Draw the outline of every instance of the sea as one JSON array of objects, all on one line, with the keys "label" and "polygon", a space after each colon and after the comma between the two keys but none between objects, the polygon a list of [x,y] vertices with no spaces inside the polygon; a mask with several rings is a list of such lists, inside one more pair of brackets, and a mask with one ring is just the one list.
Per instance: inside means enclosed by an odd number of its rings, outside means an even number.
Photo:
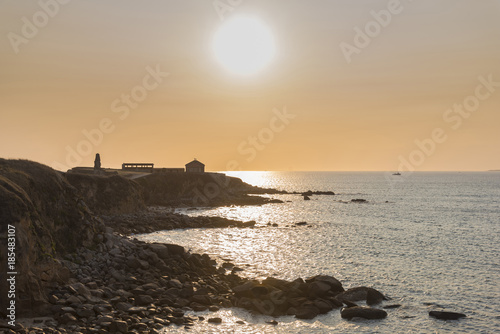
[{"label": "sea", "polygon": [[[313,195],[308,201],[299,195],[268,195],[284,202],[258,206],[204,207],[176,209],[181,213],[193,216],[217,216],[246,221],[257,221],[256,228],[193,229],[162,231],[136,237],[146,241],[181,244],[193,252],[209,254],[221,263],[228,260],[244,270],[239,275],[259,279],[270,276],[290,280],[321,274],[331,275],[340,280],[345,288],[369,285],[391,298],[382,305],[401,304],[399,308],[387,310],[389,316],[382,320],[342,319],[337,309],[311,320],[298,320],[291,316],[277,318],[278,325],[269,325],[270,316],[256,315],[240,309],[222,309],[217,312],[192,312],[193,316],[222,317],[222,324],[216,325],[201,321],[187,331],[194,333],[500,333],[500,172],[487,172],[416,172],[399,175],[385,172],[226,172],[252,185],[289,191],[335,191],[335,196]],[[428,314],[432,309],[464,313],[467,317],[460,320],[445,321],[432,318]],[[185,328],[172,326],[165,328],[164,332],[186,332]],[[298,222],[307,222],[308,226],[294,226]],[[366,202],[352,202],[363,198]]]}]

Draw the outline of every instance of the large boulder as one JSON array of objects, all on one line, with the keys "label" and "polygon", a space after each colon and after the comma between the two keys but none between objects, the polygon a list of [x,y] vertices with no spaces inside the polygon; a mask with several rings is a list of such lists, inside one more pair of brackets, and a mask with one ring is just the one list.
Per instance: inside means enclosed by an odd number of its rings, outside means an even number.
[{"label": "large boulder", "polygon": [[319,282],[324,283],[329,285],[333,293],[339,293],[344,291],[344,289],[341,282],[335,278],[331,276],[325,275],[316,275],[305,280],[306,283]]}]

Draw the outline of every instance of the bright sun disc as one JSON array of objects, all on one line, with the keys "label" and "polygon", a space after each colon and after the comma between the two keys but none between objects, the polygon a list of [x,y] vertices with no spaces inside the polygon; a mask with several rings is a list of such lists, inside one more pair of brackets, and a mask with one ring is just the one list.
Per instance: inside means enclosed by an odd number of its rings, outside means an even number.
[{"label": "bright sun disc", "polygon": [[239,74],[246,75],[255,73],[263,69],[273,59],[275,52],[275,46],[273,37],[268,28],[261,21],[251,18],[234,18],[224,23],[215,34],[213,46],[216,58],[224,67],[233,72]]}]

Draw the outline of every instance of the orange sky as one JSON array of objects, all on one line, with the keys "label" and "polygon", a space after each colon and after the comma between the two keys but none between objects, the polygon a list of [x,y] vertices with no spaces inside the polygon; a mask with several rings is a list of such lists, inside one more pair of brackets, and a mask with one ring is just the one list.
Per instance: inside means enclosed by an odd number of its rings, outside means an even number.
[{"label": "orange sky", "polygon": [[[44,0],[27,2],[0,0],[0,156],[6,158],[26,158],[64,169],[79,165],[92,165],[95,153],[100,153],[104,167],[118,167],[123,162],[154,162],[156,166],[179,167],[196,157],[206,164],[208,170],[240,169],[245,170],[477,170],[500,169],[500,0],[433,0],[409,1],[342,0],[334,1],[263,0],[219,1],[190,1],[182,0],[108,1]],[[213,34],[226,21],[241,16],[252,16],[260,19],[274,35],[277,55],[264,70],[252,76],[236,76],[216,61],[212,47]],[[121,102],[122,95],[131,95],[134,87],[147,85],[149,90],[135,89],[141,101]],[[371,28],[368,45],[361,45],[356,28],[365,31]],[[358,50],[346,56],[346,45]]]}]

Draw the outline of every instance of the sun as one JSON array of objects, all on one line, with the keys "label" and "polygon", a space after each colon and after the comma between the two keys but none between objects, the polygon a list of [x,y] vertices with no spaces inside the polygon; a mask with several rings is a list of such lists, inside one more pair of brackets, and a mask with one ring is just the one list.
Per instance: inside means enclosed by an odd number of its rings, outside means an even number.
[{"label": "sun", "polygon": [[224,22],[215,34],[213,42],[213,49],[218,62],[224,67],[235,74],[246,75],[251,75],[259,72],[267,66],[271,62],[275,55],[276,49],[273,36],[269,29],[260,20],[249,17],[237,17]]}]

